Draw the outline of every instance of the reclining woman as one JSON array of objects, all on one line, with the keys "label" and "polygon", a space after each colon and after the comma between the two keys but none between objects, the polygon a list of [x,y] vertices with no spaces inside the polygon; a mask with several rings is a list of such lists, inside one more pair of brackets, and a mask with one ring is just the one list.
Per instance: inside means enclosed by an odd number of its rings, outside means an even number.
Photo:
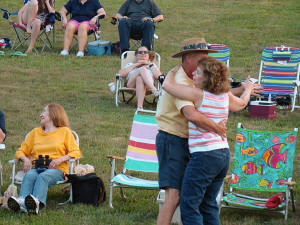
[{"label": "reclining woman", "polygon": [[158,67],[152,62],[155,56],[155,52],[149,52],[146,46],[140,46],[135,53],[136,59],[136,63],[128,63],[124,68],[119,71],[120,77],[126,77],[127,88],[136,88],[137,103],[137,107],[142,110],[143,104],[147,89],[151,90],[155,97],[159,97],[159,92],[154,85],[154,79],[158,79],[158,77],[162,74]]},{"label": "reclining woman", "polygon": [[[40,123],[41,127],[36,128],[32,130],[16,152],[16,158],[22,160],[24,164],[24,169],[25,175],[22,182],[20,192],[18,198],[12,197],[8,198],[8,207],[14,211],[18,211],[21,209],[30,213],[38,214],[39,210],[46,206],[46,202],[48,187],[52,186],[58,181],[63,181],[67,172],[69,163],[68,160],[72,158],[79,158],[81,153],[73,135],[69,127],[69,123],[67,115],[63,107],[58,104],[48,104],[43,110],[40,116]],[[43,158],[46,166],[40,162],[40,154]],[[49,155],[50,163],[47,159]]]},{"label": "reclining woman", "polygon": [[20,25],[25,28],[28,33],[31,33],[31,38],[29,46],[25,53],[29,53],[32,52],[41,28],[41,26],[45,21],[49,13],[55,13],[54,7],[53,0],[30,0],[19,10],[18,15],[18,20]]},{"label": "reclining woman", "polygon": [[[60,11],[62,18],[62,26],[65,30],[64,39],[64,44],[63,49],[60,54],[63,55],[69,55],[69,51],[74,35],[77,31],[78,37],[78,48],[77,57],[84,57],[84,50],[87,42],[88,36],[88,31],[96,29],[96,23],[98,18],[104,18],[106,14],[102,6],[98,0],[69,0],[67,3]],[[71,13],[71,18],[68,22],[66,14]]]},{"label": "reclining woman", "polygon": [[[181,190],[180,201],[181,216],[183,224],[212,224],[219,225],[219,211],[216,199],[224,178],[226,176],[229,165],[230,153],[227,138],[223,138],[215,133],[206,131],[189,121],[189,138],[188,140],[191,157],[188,163],[185,171]],[[250,95],[255,85],[248,79],[245,83],[245,89],[240,98],[236,97],[230,92],[229,75],[228,69],[224,63],[212,57],[204,58],[199,61],[197,70],[194,72],[193,77],[195,88],[174,83],[174,76],[176,69],[168,75],[163,84],[163,88],[172,95],[182,99],[193,101],[198,110],[216,123],[223,122],[225,123],[228,118],[228,111],[238,111],[244,108],[250,99]]]}]

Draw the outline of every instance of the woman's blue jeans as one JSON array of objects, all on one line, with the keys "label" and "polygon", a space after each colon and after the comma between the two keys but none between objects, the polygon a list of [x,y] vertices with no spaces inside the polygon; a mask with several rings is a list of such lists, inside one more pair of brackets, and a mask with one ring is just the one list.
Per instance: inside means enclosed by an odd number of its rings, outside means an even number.
[{"label": "woman's blue jeans", "polygon": [[186,168],[183,180],[180,199],[181,218],[184,225],[220,225],[218,204],[217,206],[216,198],[227,173],[229,165],[230,153],[228,148],[204,152],[196,152],[191,154],[191,158]]},{"label": "woman's blue jeans", "polygon": [[46,169],[43,171],[39,173],[37,169],[30,169],[25,175],[22,182],[20,191],[19,196],[19,198],[24,198],[24,200],[27,195],[31,194],[41,202],[45,207],[46,203],[46,199],[47,197],[48,187],[49,187],[53,185],[58,181],[60,181],[64,180],[64,174],[61,170],[55,169]]}]

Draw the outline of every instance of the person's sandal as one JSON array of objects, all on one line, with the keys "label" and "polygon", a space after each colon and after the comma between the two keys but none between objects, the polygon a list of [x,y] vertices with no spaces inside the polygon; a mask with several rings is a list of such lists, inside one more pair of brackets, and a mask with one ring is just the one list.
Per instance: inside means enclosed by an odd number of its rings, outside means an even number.
[{"label": "person's sandal", "polygon": [[19,51],[18,51],[11,53],[10,56],[27,56],[27,54]]}]

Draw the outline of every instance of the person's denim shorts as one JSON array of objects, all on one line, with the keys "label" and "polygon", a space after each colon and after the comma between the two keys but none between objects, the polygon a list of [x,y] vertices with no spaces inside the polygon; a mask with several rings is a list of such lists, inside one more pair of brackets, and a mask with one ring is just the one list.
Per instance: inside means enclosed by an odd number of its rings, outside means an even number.
[{"label": "person's denim shorts", "polygon": [[159,131],[156,137],[156,143],[157,155],[159,163],[159,173],[158,177],[159,183],[159,187],[163,189],[168,187],[176,189],[181,190],[181,186],[185,169],[190,157],[188,143],[188,138],[183,138],[167,133],[163,131]]}]

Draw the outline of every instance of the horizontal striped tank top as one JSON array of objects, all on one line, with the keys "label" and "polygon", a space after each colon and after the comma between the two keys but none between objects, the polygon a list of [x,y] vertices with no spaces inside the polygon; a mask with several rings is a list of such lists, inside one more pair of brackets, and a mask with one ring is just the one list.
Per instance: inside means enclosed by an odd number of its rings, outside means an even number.
[{"label": "horizontal striped tank top", "polygon": [[[210,132],[209,132],[197,126],[193,123],[189,121],[189,147],[190,153],[199,152],[210,151],[219,149],[224,148],[229,148],[226,137],[223,141],[220,135]],[[203,90],[203,100],[201,104],[197,109],[198,111],[202,113],[208,118],[212,120],[217,123],[225,119],[227,120],[228,116],[229,99],[228,92],[220,95],[216,95],[209,92]]]}]

